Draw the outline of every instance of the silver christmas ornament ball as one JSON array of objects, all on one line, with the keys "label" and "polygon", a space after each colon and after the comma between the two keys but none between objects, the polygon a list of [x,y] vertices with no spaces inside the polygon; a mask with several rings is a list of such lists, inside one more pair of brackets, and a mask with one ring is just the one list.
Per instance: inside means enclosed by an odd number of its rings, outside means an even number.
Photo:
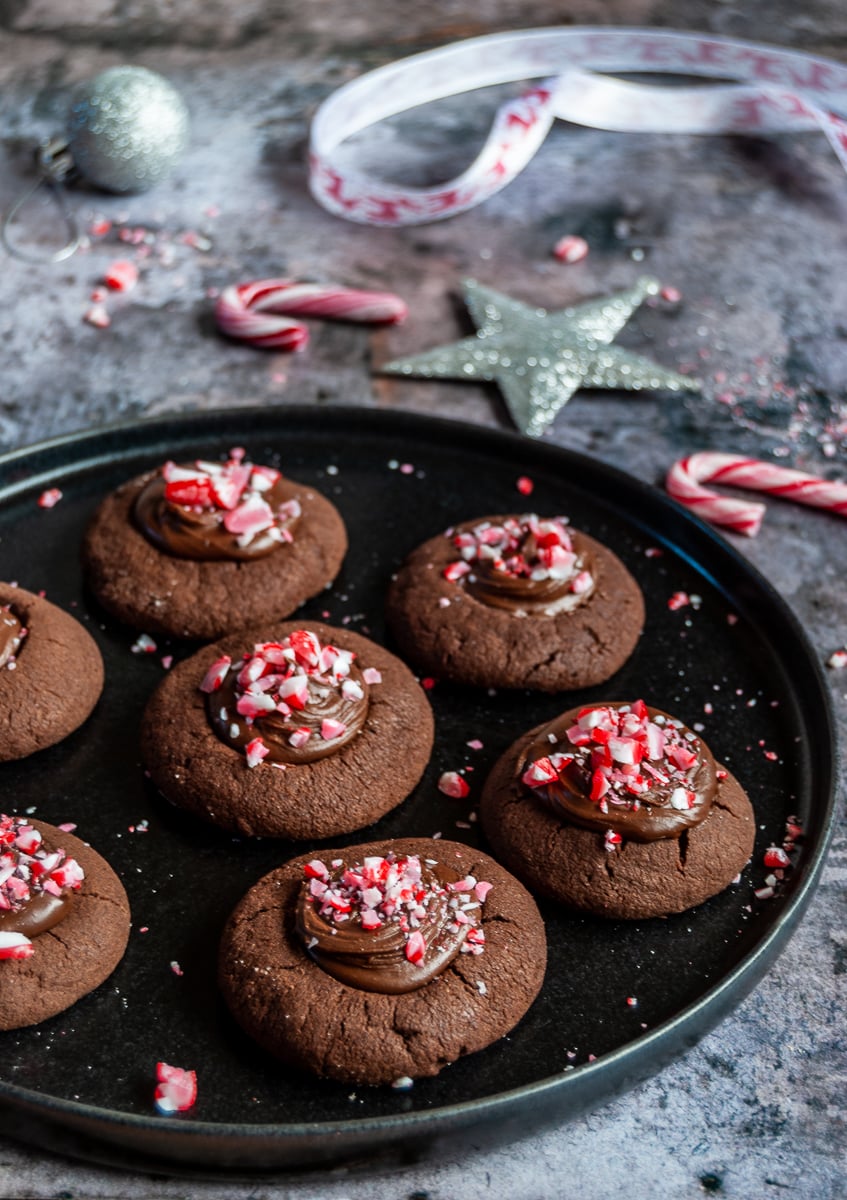
[{"label": "silver christmas ornament ball", "polygon": [[186,106],[176,89],[160,75],[143,67],[119,66],[104,71],[76,88],[71,99],[68,123],[68,142],[74,164],[84,177],[103,189],[115,192],[140,192],[151,188],[168,176],[182,155],[188,143],[189,118]]}]

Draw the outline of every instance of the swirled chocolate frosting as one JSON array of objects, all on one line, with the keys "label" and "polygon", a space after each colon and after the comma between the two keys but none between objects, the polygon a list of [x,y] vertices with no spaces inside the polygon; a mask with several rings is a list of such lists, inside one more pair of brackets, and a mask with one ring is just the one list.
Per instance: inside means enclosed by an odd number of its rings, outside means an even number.
[{"label": "swirled chocolate frosting", "polygon": [[2,606],[0,610],[0,668],[6,665],[10,660],[14,660],[16,656],[27,631],[22,627],[21,623],[9,606]]},{"label": "swirled chocolate frosting", "polygon": [[354,988],[386,994],[397,994],[416,990],[435,978],[461,952],[482,953],[485,938],[480,925],[480,906],[491,886],[469,877],[462,879],[454,870],[436,861],[390,855],[348,864],[338,859],[328,865],[316,859],[307,864],[296,910],[296,928],[309,954],[329,975]]},{"label": "swirled chocolate frosting", "polygon": [[273,468],[254,465],[235,456],[223,464],[200,460],[192,464],[166,463],[146,484],[137,497],[134,508],[134,521],[150,542],[159,549],[176,557],[205,561],[246,561],[266,556],[292,540],[302,512],[295,487]]},{"label": "swirled chocolate frosting", "polygon": [[565,822],[600,832],[611,831],[641,843],[678,836],[707,817],[717,789],[717,766],[706,744],[680,721],[639,701],[631,703],[612,703],[571,710],[544,727],[517,765],[522,785]]},{"label": "swirled chocolate frosting", "polygon": [[79,888],[84,875],[76,861],[44,844],[41,833],[21,818],[3,815],[0,821],[0,932],[22,934],[28,940],[55,926],[67,915],[73,903],[73,891]]},{"label": "swirled chocolate frosting", "polygon": [[301,764],[315,761],[337,752],[362,730],[369,710],[369,682],[378,683],[378,672],[360,670],[352,653],[320,642],[313,632],[298,629],[280,643],[259,643],[237,664],[225,657],[212,664],[199,688],[207,694],[207,716],[217,736],[245,754],[250,767],[265,759],[282,764]]},{"label": "swirled chocolate frosting", "polygon": [[493,517],[460,525],[449,535],[460,556],[444,569],[443,575],[452,581],[461,582],[471,595],[484,604],[521,616],[550,616],[571,610],[589,598],[595,586],[591,556],[579,534],[569,529],[564,518],[541,519],[535,513],[519,516]]}]

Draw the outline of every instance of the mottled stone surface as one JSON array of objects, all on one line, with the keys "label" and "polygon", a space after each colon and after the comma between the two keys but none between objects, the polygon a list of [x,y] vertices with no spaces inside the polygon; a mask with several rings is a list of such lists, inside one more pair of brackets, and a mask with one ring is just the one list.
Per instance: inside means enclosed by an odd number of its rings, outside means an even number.
[{"label": "mottled stone surface", "polygon": [[[105,1],[69,7],[58,0],[12,0],[0,7],[0,210],[6,211],[28,179],[30,141],[61,127],[66,86],[116,62],[133,61],[165,72],[183,91],[195,119],[192,148],[171,183],[146,196],[119,199],[77,190],[71,200],[86,225],[98,215],[120,224],[66,264],[43,267],[4,258],[0,281],[0,447],[9,447],[120,417],[235,404],[315,402],[411,409],[503,427],[507,420],[496,392],[480,386],[372,378],[369,367],[470,332],[456,297],[464,275],[552,308],[623,288],[645,269],[683,291],[682,303],[641,309],[620,343],[703,376],[704,394],[681,399],[579,393],[557,419],[551,437],[656,481],[682,452],[702,448],[736,449],[844,477],[847,448],[847,180],[820,136],[759,140],[618,135],[557,126],[526,173],[481,209],[442,224],[394,233],[347,226],[316,208],[306,192],[303,157],[309,115],[329,91],[369,66],[454,37],[561,20],[561,6],[546,1],[384,6],[373,1],[304,3]],[[728,1196],[835,1200],[847,1192],[847,1035],[843,1018],[847,999],[847,829],[842,818],[819,891],[789,948],[756,991],[696,1049],[627,1096],[545,1134],[514,1144],[377,1179],[330,1178],[280,1187],[150,1180],[65,1162],[0,1140],[0,1187],[4,1196],[292,1198],[299,1200],[483,1197]],[[309,351],[297,357],[261,353],[216,339],[210,319],[210,292],[231,281],[285,274],[397,290],[409,301],[413,316],[403,327],[377,332],[315,323]],[[735,543],[784,595],[804,624],[822,660],[847,640],[847,522],[774,503],[758,539]],[[568,6],[569,22],[685,26],[843,55],[847,10],[833,0],[805,4],[580,0]],[[434,159],[445,177],[468,161],[490,118],[495,98],[484,93],[393,122],[366,140],[374,163],[388,153],[397,177],[425,178]],[[112,326],[98,330],[81,319],[106,265],[137,252],[117,239],[115,230],[140,225],[150,238],[137,289],[105,300]],[[593,247],[585,262],[567,268],[550,257],[551,246],[563,233],[582,233]],[[46,245],[58,234],[47,204],[28,210],[21,231]],[[841,734],[847,733],[847,673],[829,673]],[[183,240],[189,230],[203,234],[200,250]]]}]

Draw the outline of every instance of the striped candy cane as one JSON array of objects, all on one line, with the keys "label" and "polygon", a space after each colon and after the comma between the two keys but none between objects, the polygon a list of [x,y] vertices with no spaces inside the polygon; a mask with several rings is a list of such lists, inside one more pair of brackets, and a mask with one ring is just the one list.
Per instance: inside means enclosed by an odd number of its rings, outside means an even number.
[{"label": "striped candy cane", "polygon": [[227,286],[216,302],[215,313],[218,328],[227,335],[259,347],[296,351],[307,344],[309,333],[303,322],[292,319],[293,315],[319,317],[365,323],[388,324],[401,322],[407,314],[407,305],[394,294],[350,289],[332,284],[303,283],[285,279],[269,279]]},{"label": "striped candy cane", "polygon": [[766,510],[765,504],[734,498],[723,497],[700,485],[704,480],[754,490],[847,516],[847,484],[820,478],[806,473],[738,455],[716,452],[699,452],[676,462],[668,472],[665,485],[669,494],[680,503],[705,520],[751,537],[758,533]]}]

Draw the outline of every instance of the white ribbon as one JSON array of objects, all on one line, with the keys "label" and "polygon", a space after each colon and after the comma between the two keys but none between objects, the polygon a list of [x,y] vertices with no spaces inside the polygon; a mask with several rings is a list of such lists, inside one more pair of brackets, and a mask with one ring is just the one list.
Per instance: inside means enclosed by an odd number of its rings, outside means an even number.
[{"label": "white ribbon", "polygon": [[[336,90],[319,108],[311,125],[310,186],[315,199],[332,212],[355,222],[391,226],[423,223],[451,216],[475,206],[507,185],[531,160],[557,117],[577,124],[621,132],[734,133],[760,134],[822,130],[847,171],[847,67],[831,60],[738,40],[652,29],[556,27],[479,37],[404,59],[366,74]],[[498,110],[483,149],[461,176],[435,187],[404,187],[376,180],[346,165],[350,155],[338,153],[342,144],[358,132],[393,115],[442,98],[493,85],[532,79],[543,81]],[[613,76],[632,73],[669,74],[720,80],[709,87],[632,83]]]}]

